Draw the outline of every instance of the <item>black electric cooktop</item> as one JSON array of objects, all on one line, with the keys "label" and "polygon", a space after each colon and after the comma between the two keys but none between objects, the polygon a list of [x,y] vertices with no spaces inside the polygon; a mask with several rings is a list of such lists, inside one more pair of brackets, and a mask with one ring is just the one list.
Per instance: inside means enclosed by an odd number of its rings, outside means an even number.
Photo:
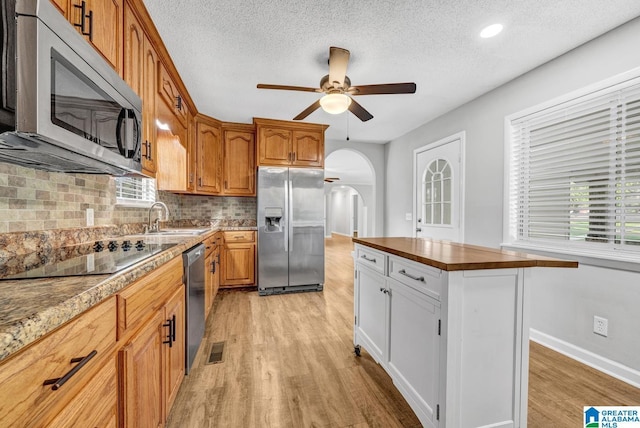
[{"label": "black electric cooktop", "polygon": [[0,263],[0,280],[35,278],[42,278],[110,274],[117,272],[176,245],[175,243],[167,243],[161,244],[144,242],[143,240],[133,241],[132,240],[114,239],[58,248],[14,257]]}]

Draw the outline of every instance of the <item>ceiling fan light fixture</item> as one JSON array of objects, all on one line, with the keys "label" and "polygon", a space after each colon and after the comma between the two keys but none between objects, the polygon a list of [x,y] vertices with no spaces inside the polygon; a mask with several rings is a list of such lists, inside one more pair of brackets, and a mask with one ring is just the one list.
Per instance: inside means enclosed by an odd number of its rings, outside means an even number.
[{"label": "ceiling fan light fixture", "polygon": [[320,100],[320,104],[324,111],[331,114],[339,114],[345,112],[349,107],[351,103],[351,98],[343,93],[331,93],[323,96]]}]

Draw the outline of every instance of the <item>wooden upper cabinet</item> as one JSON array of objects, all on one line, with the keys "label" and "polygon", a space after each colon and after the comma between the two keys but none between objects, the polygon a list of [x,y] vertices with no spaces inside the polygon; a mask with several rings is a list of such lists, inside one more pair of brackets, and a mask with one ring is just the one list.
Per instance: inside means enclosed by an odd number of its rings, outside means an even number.
[{"label": "wooden upper cabinet", "polygon": [[124,53],[123,76],[125,80],[138,96],[143,97],[144,68],[145,42],[146,36],[142,27],[128,2],[124,4]]},{"label": "wooden upper cabinet", "polygon": [[293,156],[292,165],[298,166],[323,167],[324,163],[324,135],[323,131],[301,130],[303,131],[293,131],[292,148]]},{"label": "wooden upper cabinet", "polygon": [[156,161],[157,153],[157,127],[156,120],[158,116],[157,109],[157,93],[156,89],[157,73],[158,55],[155,50],[148,37],[145,36],[143,48],[143,69],[144,75],[142,81],[143,121],[143,136],[144,146],[142,152],[142,162],[143,172],[150,176],[155,176],[157,169]]},{"label": "wooden upper cabinet", "polygon": [[170,107],[177,118],[183,126],[187,127],[187,109],[183,97],[180,93],[177,86],[171,77],[171,76],[161,61],[158,65],[158,91],[160,98],[164,100],[168,107]]},{"label": "wooden upper cabinet", "polygon": [[292,132],[285,129],[269,127],[258,127],[258,165],[289,165],[291,161],[291,152]]},{"label": "wooden upper cabinet", "polygon": [[123,73],[124,79],[143,101],[142,128],[142,139],[141,160],[143,171],[148,176],[155,177],[157,169],[156,162],[156,116],[156,78],[158,57],[133,9],[126,1],[124,7],[124,50]]},{"label": "wooden upper cabinet", "polygon": [[52,3],[56,6],[63,16],[68,20],[70,3],[70,0],[51,0]]},{"label": "wooden upper cabinet", "polygon": [[[71,0],[67,18],[79,32],[84,34],[86,38],[94,47],[121,76],[122,70],[123,45],[122,41],[123,33],[123,0]],[[62,0],[56,0],[56,4],[61,4]]]},{"label": "wooden upper cabinet", "polygon": [[199,193],[207,193],[218,194],[222,191],[223,171],[223,163],[222,159],[223,155],[222,132],[220,123],[214,120],[200,116],[196,116],[196,125],[197,175],[196,188]]},{"label": "wooden upper cabinet", "polygon": [[193,113],[189,112],[187,119],[187,189],[187,193],[196,193],[197,164],[196,131],[195,117]]},{"label": "wooden upper cabinet", "polygon": [[223,144],[223,157],[224,161],[223,178],[224,182],[222,194],[231,196],[256,196],[256,184],[255,137],[253,125],[231,124],[223,124],[224,135]]},{"label": "wooden upper cabinet", "polygon": [[324,167],[324,132],[328,125],[313,124],[254,118],[254,123],[256,127],[258,162],[258,166],[279,166]]}]

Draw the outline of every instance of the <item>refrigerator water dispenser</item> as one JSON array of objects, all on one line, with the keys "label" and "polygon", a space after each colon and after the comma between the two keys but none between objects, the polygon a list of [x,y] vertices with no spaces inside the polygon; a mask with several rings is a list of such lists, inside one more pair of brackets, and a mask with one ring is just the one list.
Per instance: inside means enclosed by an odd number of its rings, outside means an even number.
[{"label": "refrigerator water dispenser", "polygon": [[265,213],[264,217],[265,221],[265,232],[282,232],[282,225],[283,209],[280,207],[265,207]]}]

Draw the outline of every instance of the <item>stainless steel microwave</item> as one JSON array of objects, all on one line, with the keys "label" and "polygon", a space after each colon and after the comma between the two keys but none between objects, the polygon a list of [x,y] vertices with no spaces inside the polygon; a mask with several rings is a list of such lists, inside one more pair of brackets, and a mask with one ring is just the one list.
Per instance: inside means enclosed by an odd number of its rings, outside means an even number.
[{"label": "stainless steel microwave", "polygon": [[113,175],[137,175],[141,173],[142,102],[138,96],[57,10],[49,0],[17,0],[15,4],[15,85],[16,89],[15,112],[15,128],[0,134],[0,160],[25,166],[53,171],[89,173],[105,173]]}]

